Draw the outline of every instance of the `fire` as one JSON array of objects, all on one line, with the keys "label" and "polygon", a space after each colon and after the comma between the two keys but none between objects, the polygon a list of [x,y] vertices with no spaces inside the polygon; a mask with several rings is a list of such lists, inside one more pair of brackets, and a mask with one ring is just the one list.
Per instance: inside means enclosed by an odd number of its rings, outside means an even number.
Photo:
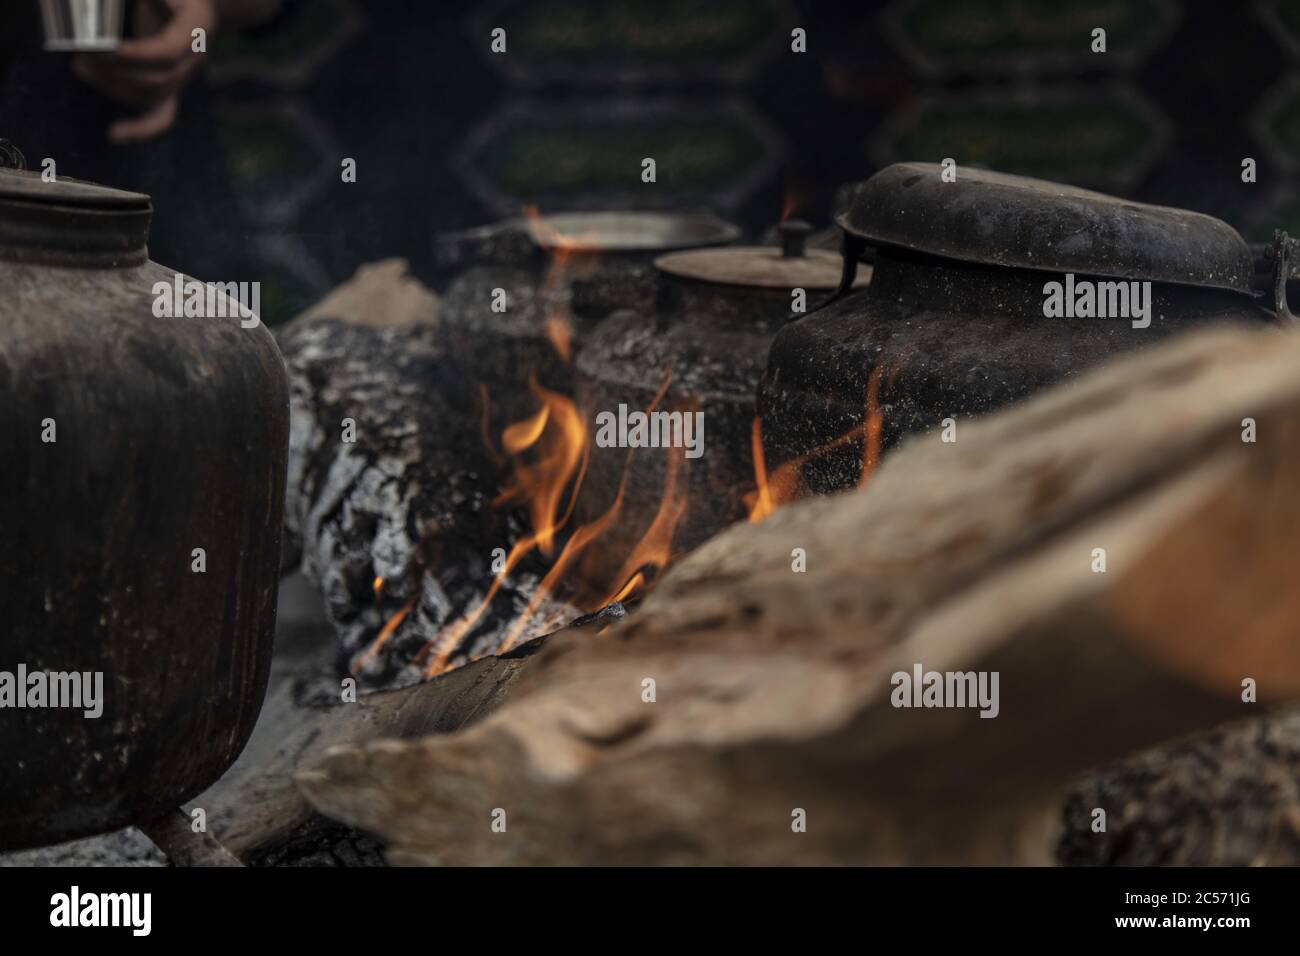
[{"label": "fire", "polygon": [[678,476],[683,460],[673,449],[665,449],[666,457],[665,485],[658,510],[648,530],[639,540],[613,580],[624,582],[602,602],[600,606],[627,599],[640,591],[670,563],[672,556],[671,544],[675,530],[685,511],[688,501],[686,493],[678,490]]},{"label": "fire", "polygon": [[742,499],[749,510],[748,521],[754,524],[763,521],[780,507],[797,497],[800,490],[800,468],[810,455],[782,464],[769,478],[762,442],[761,418],[755,416],[751,428],[751,448],[755,477],[755,490],[745,494]]},{"label": "fire", "polygon": [[547,318],[544,328],[547,338],[561,360],[568,364],[572,362],[572,327],[566,316],[552,315]]},{"label": "fire", "polygon": [[[533,531],[515,544],[485,595],[475,606],[431,641],[421,656],[425,676],[432,677],[447,670],[460,643],[482,619],[501,587],[525,556],[535,551],[549,557],[570,522],[590,456],[587,420],[571,399],[537,385],[534,377],[529,386],[541,404],[538,412],[505,428],[501,443],[511,459],[512,471],[505,488],[494,503],[498,506],[527,506]],[[550,628],[552,622],[536,620],[538,611],[549,600],[561,594],[581,611],[595,611],[614,600],[625,600],[641,592],[670,563],[672,537],[687,505],[687,494],[680,487],[681,454],[669,455],[662,498],[657,512],[648,529],[636,542],[614,578],[618,586],[602,600],[591,600],[590,582],[574,579],[578,562],[590,545],[615,526],[622,516],[625,488],[631,457],[631,449],[614,502],[601,517],[570,532],[525,609],[515,617],[495,653],[500,653]],[[649,408],[654,409],[668,385],[667,377]]]},{"label": "fire", "polygon": [[551,261],[543,285],[543,290],[552,291],[558,283],[573,277],[588,278],[600,261],[598,247],[600,236],[595,232],[565,234],[554,228],[541,214],[536,205],[525,204],[521,211],[536,242],[551,250]]},{"label": "fire", "polygon": [[[506,451],[513,454],[521,452],[536,443],[541,436],[550,417],[550,405],[544,404],[535,415],[507,427],[502,436],[502,445]],[[530,383],[534,389],[538,388],[534,378]]]},{"label": "fire", "polygon": [[802,197],[797,189],[793,188],[788,189],[783,199],[778,223],[784,223],[790,219],[802,204]]},{"label": "fire", "polygon": [[[483,429],[494,458],[508,464],[508,475],[493,506],[526,508],[532,530],[513,545],[483,598],[428,642],[417,659],[427,678],[449,670],[464,638],[480,624],[504,583],[530,553],[553,559],[525,608],[512,619],[494,653],[502,652],[563,623],[539,614],[548,601],[586,612],[643,595],[673,559],[672,540],[688,505],[683,470],[686,464],[678,449],[666,448],[664,482],[657,513],[611,577],[603,567],[586,567],[581,560],[592,544],[617,527],[624,516],[625,490],[634,449],[629,449],[615,498],[603,516],[569,530],[591,455],[587,417],[570,398],[540,385],[533,374],[528,383],[538,409],[501,431],[499,452],[488,434],[489,395],[481,385]],[[880,462],[886,406],[881,401],[902,365],[878,363],[871,371],[864,394],[864,421],[840,436],[769,471],[763,447],[761,418],[753,418],[750,437],[756,487],[743,496],[750,522],[760,522],[803,493],[802,468],[810,461],[855,442],[863,443],[860,485],[868,482]],[[376,656],[415,606],[414,596],[386,623],[355,669]],[[646,410],[650,412],[662,401],[673,376],[669,372]],[[377,601],[386,582],[378,576],[373,583]]]},{"label": "fire", "polygon": [[864,423],[863,462],[859,483],[859,487],[865,486],[874,472],[880,457],[883,426],[883,415],[879,403],[879,393],[881,380],[884,370],[882,365],[878,363],[873,369],[870,375],[866,393]]},{"label": "fire", "polygon": [[761,522],[779,508],[800,496],[803,490],[801,472],[805,464],[847,444],[861,440],[863,447],[862,467],[858,484],[861,488],[868,483],[880,460],[882,450],[885,407],[879,402],[882,389],[888,390],[902,367],[901,361],[887,365],[878,363],[871,371],[865,393],[863,422],[838,437],[784,463],[769,475],[762,443],[761,420],[757,417],[752,421],[751,444],[756,488],[742,497],[749,510],[748,520],[753,523]]},{"label": "fire", "polygon": [[381,629],[375,640],[367,650],[352,666],[353,673],[359,673],[368,662],[374,658],[405,619],[415,605],[418,595],[414,595],[405,602],[398,612],[388,619]]},{"label": "fire", "polygon": [[425,648],[422,658],[429,660],[424,674],[431,677],[447,669],[451,656],[467,633],[479,622],[513,569],[535,548],[548,557],[553,552],[556,536],[570,519],[589,457],[586,421],[570,398],[541,387],[531,375],[529,387],[542,404],[537,414],[508,426],[502,434],[502,446],[511,456],[513,470],[509,481],[493,503],[495,507],[527,505],[533,531],[515,543],[484,597],[471,610],[447,628]]},{"label": "fire", "polygon": [[[513,473],[510,481],[494,502],[497,507],[517,504],[527,504],[538,548],[549,557],[553,550],[556,532],[568,521],[590,457],[586,421],[570,398],[541,387],[534,376],[530,376],[530,389],[543,405],[536,415],[510,426],[503,432],[502,441],[504,449],[513,456]],[[527,457],[522,453],[532,450],[536,453]],[[572,488],[565,507],[566,491]]]},{"label": "fire", "polygon": [[[427,678],[448,671],[465,637],[480,624],[503,586],[528,555],[537,554],[549,560],[548,568],[525,608],[512,619],[495,651],[500,653],[537,634],[553,629],[560,622],[539,619],[541,609],[550,599],[583,612],[596,611],[613,601],[634,599],[644,593],[672,560],[672,539],[688,505],[680,449],[664,449],[668,456],[661,499],[656,514],[610,579],[607,568],[591,569],[581,560],[593,544],[625,520],[624,494],[634,450],[629,448],[614,501],[601,517],[571,529],[575,507],[586,476],[591,453],[587,415],[571,399],[540,384],[534,371],[528,379],[537,410],[501,430],[499,446],[492,439],[490,399],[486,386],[480,385],[481,433],[493,459],[504,467],[507,476],[492,506],[526,510],[531,530],[512,546],[484,596],[431,639],[416,658]],[[546,291],[578,270],[594,268],[598,258],[591,247],[594,237],[561,235],[549,227],[534,207],[524,207],[538,240],[551,249],[551,263],[542,287]],[[572,329],[567,312],[558,309],[547,317],[543,331],[563,362],[572,362]],[[403,622],[416,603],[414,597],[386,623],[358,665],[374,657]],[[670,369],[646,411],[651,412],[662,400],[673,377]],[[382,593],[383,580],[375,578],[376,599]]]}]

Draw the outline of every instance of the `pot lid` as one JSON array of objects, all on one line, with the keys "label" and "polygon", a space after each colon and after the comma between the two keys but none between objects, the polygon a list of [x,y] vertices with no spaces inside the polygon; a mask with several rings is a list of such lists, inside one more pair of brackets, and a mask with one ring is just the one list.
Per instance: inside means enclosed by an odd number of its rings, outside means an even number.
[{"label": "pot lid", "polygon": [[[827,250],[808,250],[802,257],[786,258],[780,248],[767,246],[739,246],[674,253],[655,258],[654,264],[660,271],[678,277],[720,284],[766,288],[792,289],[797,288],[826,290],[838,287],[842,269],[841,255]],[[870,266],[859,266],[854,286],[864,286],[870,279]]]},{"label": "pot lid", "polygon": [[58,264],[113,266],[144,262],[152,208],[149,196],[64,177],[52,182],[43,181],[39,172],[0,168],[0,256]]},{"label": "pot lid", "polygon": [[569,249],[598,252],[648,252],[723,244],[733,241],[741,234],[737,227],[709,214],[680,214],[624,211],[547,214],[524,219],[524,228],[535,244],[546,250]]},{"label": "pot lid", "polygon": [[837,222],[846,231],[877,245],[892,245],[924,253],[988,265],[1210,287],[1250,294],[1253,260],[1248,246],[1238,232],[1220,219],[1181,209],[1139,203],[1048,181],[972,168],[958,168],[956,182],[944,182],[938,164],[908,163],[889,166],[865,181]]},{"label": "pot lid", "polygon": [[[672,253],[658,257],[653,263],[660,271],[677,277],[718,284],[760,288],[789,289],[799,288],[822,290],[838,288],[843,268],[841,255],[827,250],[805,248],[805,240],[812,227],[797,219],[780,224],[782,246],[731,246]],[[871,269],[865,266],[860,267],[853,286],[863,286],[869,282]]]},{"label": "pot lid", "polygon": [[116,189],[66,177],[59,177],[53,182],[43,182],[40,172],[0,168],[0,199],[9,199],[53,205],[79,206],[88,208],[133,210],[150,207],[150,196]]}]

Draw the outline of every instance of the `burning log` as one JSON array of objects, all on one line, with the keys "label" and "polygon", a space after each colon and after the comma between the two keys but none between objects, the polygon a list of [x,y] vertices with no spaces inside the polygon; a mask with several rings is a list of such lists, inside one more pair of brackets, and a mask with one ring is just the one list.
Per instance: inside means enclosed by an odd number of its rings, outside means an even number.
[{"label": "burning log", "polygon": [[[491,458],[480,434],[481,390],[448,352],[428,294],[390,289],[401,276],[390,269],[358,279],[364,290],[336,293],[334,303],[348,318],[329,317],[320,310],[289,325],[279,338],[291,379],[291,443],[286,522],[290,553],[300,555],[303,571],[321,590],[350,671],[373,686],[409,683],[424,676],[434,639],[474,607],[479,613],[439,651],[448,659],[471,658],[496,650],[520,607],[530,605],[540,572],[529,569],[526,555],[508,578],[498,578],[492,566],[494,552],[504,555],[525,532],[518,515],[490,507],[498,489],[498,465]],[[385,317],[366,310],[366,303],[386,300],[398,305]],[[533,608],[538,614],[555,615],[556,607],[546,602]]]},{"label": "burning log", "polygon": [[793,504],[762,523],[733,527],[676,566],[633,618],[596,643],[557,638],[541,652],[504,707],[462,732],[334,749],[297,776],[304,794],[322,813],[380,835],[396,863],[816,863],[1047,862],[1062,792],[1086,768],[1243,712],[1242,682],[1254,679],[1265,705],[1300,696],[1300,650],[1292,639],[1300,592],[1288,586],[1300,531],[1300,332],[1210,330],[1121,359],[1025,404],[960,426],[953,444],[936,432],[916,437],[884,462],[863,491]]},{"label": "burning log", "polygon": [[[1292,710],[1270,717],[1241,722],[1165,745],[1090,774],[1070,789],[1062,815],[1064,833],[1057,848],[1057,860],[1064,865],[1190,866],[1300,865],[1300,712]],[[1104,830],[1098,829],[1097,809],[1105,811]]]},{"label": "burning log", "polygon": [[[426,296],[386,294],[379,286],[401,280],[402,269],[370,273],[371,285],[361,294],[345,289],[284,331],[281,344],[290,371],[292,423],[287,535],[308,577],[321,588],[351,671],[375,686],[410,683],[554,630],[577,615],[640,595],[673,555],[673,536],[684,506],[671,466],[651,503],[630,503],[633,449],[605,450],[598,469],[593,461],[588,417],[572,398],[538,380],[569,364],[563,335],[541,346],[533,333],[554,304],[569,295],[567,283],[525,298],[519,358],[537,362],[523,385],[490,372],[467,316],[474,313],[463,289],[448,330],[435,323]],[[612,498],[594,511],[584,505],[584,481],[599,471]],[[364,307],[370,300],[395,302],[394,315],[377,318]],[[350,312],[348,322],[328,315],[331,306]],[[503,334],[502,319],[484,340]]]}]

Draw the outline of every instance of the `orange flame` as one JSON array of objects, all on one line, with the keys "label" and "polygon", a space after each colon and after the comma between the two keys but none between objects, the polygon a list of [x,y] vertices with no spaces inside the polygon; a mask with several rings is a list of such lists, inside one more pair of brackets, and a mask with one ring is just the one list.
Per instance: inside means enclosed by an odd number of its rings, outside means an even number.
[{"label": "orange flame", "polygon": [[[423,649],[421,659],[429,659],[424,675],[433,676],[447,669],[451,657],[463,638],[476,626],[513,570],[534,548],[548,557],[553,552],[557,534],[568,524],[586,471],[589,455],[586,420],[571,399],[541,387],[531,375],[529,387],[542,404],[537,413],[507,427],[502,434],[502,446],[512,457],[513,470],[509,481],[493,503],[496,507],[527,504],[533,531],[514,544],[485,595],[472,609],[447,627]],[[536,605],[530,603],[527,618]],[[544,581],[539,593],[548,587]]]},{"label": "orange flame", "polygon": [[535,415],[507,427],[502,433],[502,446],[508,453],[519,454],[537,442],[541,436],[550,417],[550,406],[544,404]]},{"label": "orange flame", "polygon": [[792,216],[798,206],[798,200],[793,192],[788,192],[784,198],[778,222],[783,223],[787,222]]},{"label": "orange flame", "polygon": [[755,523],[763,521],[780,507],[795,499],[800,490],[800,470],[804,462],[830,448],[824,447],[799,458],[782,464],[769,477],[762,442],[761,419],[756,416],[753,420],[751,428],[751,448],[755,477],[755,489],[743,495],[742,500],[749,509],[748,522]]},{"label": "orange flame", "polygon": [[600,235],[596,232],[565,234],[554,228],[542,215],[536,205],[526,204],[520,209],[535,240],[550,249],[551,261],[542,285],[543,291],[552,291],[559,282],[566,281],[575,274],[581,278],[589,278],[599,262],[600,255],[597,245]]},{"label": "orange flame", "polygon": [[743,500],[749,510],[748,520],[754,523],[761,522],[776,510],[802,494],[802,468],[807,463],[859,439],[863,442],[862,465],[858,486],[864,487],[873,475],[881,457],[885,411],[880,402],[881,389],[890,387],[903,365],[900,361],[885,366],[877,362],[869,376],[864,402],[865,410],[863,422],[834,439],[783,463],[769,475],[762,444],[761,420],[756,417],[752,425],[751,442],[755,479],[755,489],[745,494]]},{"label": "orange flame", "polygon": [[418,598],[417,594],[406,601],[402,607],[383,626],[375,639],[365,653],[353,663],[351,669],[354,674],[359,672],[367,663],[375,657],[413,608]]},{"label": "orange flame", "polygon": [[544,329],[548,340],[562,361],[568,364],[572,362],[572,327],[567,318],[561,315],[551,315],[545,320]]},{"label": "orange flame", "polygon": [[[658,510],[647,531],[638,541],[613,580],[625,582],[606,598],[599,606],[627,599],[640,591],[670,563],[672,556],[671,544],[676,528],[684,513],[688,502],[686,493],[677,491],[679,469],[683,460],[677,449],[668,448],[664,487]],[[653,574],[647,576],[647,569],[653,569]]]},{"label": "orange flame", "polygon": [[880,457],[883,426],[883,415],[879,403],[879,393],[883,367],[878,363],[873,369],[870,375],[866,392],[864,423],[863,463],[859,481],[859,487],[865,486],[874,472]]},{"label": "orange flame", "polygon": [[[527,204],[522,207],[522,213],[535,240],[551,250],[551,260],[541,287],[543,294],[553,292],[560,283],[569,281],[572,277],[589,278],[599,263],[600,255],[597,245],[599,234],[595,232],[564,234],[553,227],[541,214],[536,205]],[[571,363],[573,355],[571,320],[564,310],[557,309],[545,319],[543,330],[548,340],[564,363]]]},{"label": "orange flame", "polygon": [[[526,555],[536,550],[546,555],[569,522],[586,473],[590,452],[586,419],[570,399],[538,386],[534,378],[529,385],[542,405],[538,412],[506,428],[502,442],[511,453],[513,472],[505,490],[497,498],[498,505],[527,505],[533,530],[514,545],[486,594],[470,611],[448,626],[425,647],[420,657],[426,678],[446,671],[464,637],[477,625],[508,577]],[[625,599],[643,590],[670,561],[672,536],[686,508],[687,495],[679,489],[680,449],[664,449],[669,455],[662,498],[656,515],[624,561],[614,580],[621,583],[612,596],[600,601],[571,600],[580,610],[596,610],[615,600]],[[563,588],[584,592],[573,573],[587,548],[621,520],[631,459],[636,449],[629,450],[614,501],[601,517],[572,531],[523,611],[512,622],[495,653],[501,654],[521,641],[546,631],[552,622],[537,619],[540,608]],[[646,411],[654,410],[664,396],[673,376],[669,371]]]},{"label": "orange flame", "polygon": [[[569,538],[555,563],[550,569],[532,596],[523,613],[518,616],[508,632],[497,653],[503,653],[513,647],[533,621],[534,615],[541,604],[550,597],[577,559],[589,545],[602,535],[617,519],[623,503],[623,491],[621,487],[614,503],[598,520],[579,527]],[[530,636],[535,636],[545,627],[538,629],[535,624]]]},{"label": "orange flame", "polygon": [[[516,615],[494,653],[501,653],[525,639],[550,629],[553,621],[539,619],[540,609],[563,589],[563,603],[587,612],[596,610],[615,600],[625,600],[644,592],[672,559],[672,538],[687,508],[687,495],[679,475],[684,460],[679,449],[665,449],[669,454],[662,496],[656,514],[611,579],[606,572],[588,577],[579,572],[579,562],[593,543],[617,525],[623,515],[629,469],[635,449],[629,449],[615,499],[603,516],[566,533],[591,460],[587,418],[572,400],[539,384],[535,373],[529,376],[529,388],[538,403],[537,411],[505,427],[500,436],[500,452],[491,440],[490,400],[486,386],[480,385],[480,426],[484,443],[497,463],[509,463],[510,473],[492,506],[526,508],[531,531],[515,543],[482,599],[428,641],[416,659],[427,678],[448,670],[463,640],[480,622],[505,583],[527,555],[537,552],[548,558],[559,551],[523,611]],[[593,268],[598,257],[589,244],[594,236],[565,236],[550,228],[532,206],[523,209],[540,241],[551,249],[552,260],[542,290],[549,290],[575,266]],[[566,310],[558,308],[546,319],[545,332],[553,348],[565,363],[573,360],[572,328]],[[414,597],[385,625],[357,667],[377,653],[414,607]],[[646,412],[653,410],[663,398],[673,377],[670,369]],[[600,583],[617,585],[606,599],[592,602]],[[376,578],[376,597],[383,583]]]}]

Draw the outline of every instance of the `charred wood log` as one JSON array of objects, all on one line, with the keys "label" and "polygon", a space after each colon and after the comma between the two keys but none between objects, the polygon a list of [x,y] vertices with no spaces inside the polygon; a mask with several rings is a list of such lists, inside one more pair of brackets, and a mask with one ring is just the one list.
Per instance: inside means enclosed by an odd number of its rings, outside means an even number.
[{"label": "charred wood log", "polygon": [[1213,866],[1300,865],[1300,712],[1292,712],[1241,722],[1165,745],[1089,774],[1070,789],[1062,812],[1063,835],[1057,848],[1057,860],[1064,865]]},{"label": "charred wood log", "polygon": [[899,448],[863,491],[797,503],[762,524],[733,527],[671,570],[637,615],[595,643],[553,639],[520,679],[508,703],[479,723],[453,734],[333,748],[297,775],[304,794],[324,814],[380,835],[395,863],[589,863],[1048,862],[1065,786],[1086,768],[1242,713],[1241,681],[1259,677],[1259,701],[1271,704],[1300,696],[1300,649],[1292,638],[1300,591],[1291,586],[1300,524],[1300,333],[1212,330],[1129,356],[1018,407],[960,426],[955,444],[928,433]]},{"label": "charred wood log", "polygon": [[[393,284],[401,277],[390,268],[362,276],[313,312],[287,326],[279,338],[291,379],[291,445],[286,514],[287,538],[307,577],[321,589],[348,668],[370,686],[390,686],[420,680],[431,643],[450,622],[482,602],[492,583],[494,549],[508,550],[524,531],[518,516],[490,507],[498,488],[498,468],[481,436],[482,405],[476,382],[449,353],[428,294]],[[507,624],[527,602],[540,574],[525,563],[510,575],[476,625],[458,638],[452,659],[470,659],[497,649]],[[392,310],[385,317],[366,310],[387,302]],[[344,318],[323,314],[336,307]]]},{"label": "charred wood log", "polygon": [[[428,733],[449,733],[479,721],[502,704],[520,675],[552,634],[527,641],[503,654],[477,660],[418,685],[363,695],[353,702],[296,706],[281,700],[267,705],[278,712],[272,751],[255,762],[240,763],[201,800],[223,846],[253,866],[288,865],[372,865],[371,843],[351,829],[324,822],[300,793],[292,777],[297,766],[317,762],[328,748],[343,745],[354,746],[378,739],[417,737]],[[579,618],[558,633],[600,630],[626,616],[624,606],[618,604]]]},{"label": "charred wood log", "polygon": [[[523,669],[547,637],[525,643],[504,655],[488,657],[411,687],[360,695],[355,702],[301,707],[277,725],[280,731],[273,753],[251,766],[237,766],[203,801],[217,837],[228,850],[255,865],[278,865],[324,854],[337,857],[334,841],[320,836],[319,817],[295,787],[292,774],[300,762],[313,763],[331,746],[359,744],[376,739],[414,737],[430,733],[447,733],[471,724],[499,706]],[[339,837],[339,830],[330,830],[330,837]]]},{"label": "charred wood log", "polygon": [[171,865],[189,867],[239,867],[243,865],[231,852],[206,831],[194,832],[190,815],[177,810],[141,824],[140,829],[165,853]]}]

